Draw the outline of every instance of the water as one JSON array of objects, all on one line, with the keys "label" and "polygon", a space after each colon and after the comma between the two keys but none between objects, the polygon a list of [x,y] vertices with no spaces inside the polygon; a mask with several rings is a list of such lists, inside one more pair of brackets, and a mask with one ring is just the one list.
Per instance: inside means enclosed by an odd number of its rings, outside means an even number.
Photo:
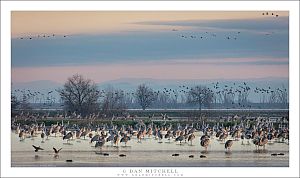
[{"label": "water", "polygon": [[[179,144],[171,140],[170,143],[167,139],[163,139],[161,143],[153,138],[148,138],[142,139],[142,143],[138,143],[136,138],[132,138],[125,147],[123,143],[119,144],[119,147],[112,146],[108,141],[102,149],[94,147],[95,143],[91,144],[88,138],[86,140],[82,139],[78,139],[70,142],[72,144],[66,144],[66,140],[62,141],[62,137],[49,137],[49,140],[45,140],[45,143],[41,143],[41,137],[27,138],[23,141],[19,141],[18,135],[14,133],[11,134],[12,163],[12,167],[42,166],[47,167],[72,167],[76,166],[85,167],[92,167],[96,166],[103,167],[111,166],[116,167],[120,166],[124,167],[133,166],[153,166],[157,167],[161,166],[180,167],[289,167],[289,145],[285,143],[280,143],[268,144],[265,151],[255,151],[255,147],[252,143],[249,145],[242,145],[242,140],[234,141],[231,152],[225,154],[224,143],[221,143],[215,139],[211,139],[211,143],[208,148],[208,152],[205,152],[199,141],[200,134],[198,131],[192,146],[188,143]],[[35,153],[32,145],[41,146],[44,150]],[[62,149],[58,156],[54,154],[53,147]],[[272,153],[284,153],[284,155],[271,156]],[[205,155],[207,158],[200,158],[200,155]],[[125,154],[125,157],[120,157],[119,154]],[[171,156],[176,153],[180,156]],[[190,155],[194,155],[194,158],[189,158]],[[109,156],[102,155],[107,152]],[[66,162],[66,160],[72,160],[72,162]]]}]

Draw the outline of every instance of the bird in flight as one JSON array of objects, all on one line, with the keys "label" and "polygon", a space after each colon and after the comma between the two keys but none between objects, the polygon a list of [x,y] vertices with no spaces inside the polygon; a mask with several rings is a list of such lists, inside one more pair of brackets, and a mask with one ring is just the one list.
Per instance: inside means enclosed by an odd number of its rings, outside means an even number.
[{"label": "bird in flight", "polygon": [[37,152],[40,150],[45,150],[39,146],[38,147],[34,145],[32,145],[34,148],[36,153]]},{"label": "bird in flight", "polygon": [[56,154],[60,153],[58,152],[63,148],[58,149],[57,150],[54,146],[53,149],[55,153]]}]

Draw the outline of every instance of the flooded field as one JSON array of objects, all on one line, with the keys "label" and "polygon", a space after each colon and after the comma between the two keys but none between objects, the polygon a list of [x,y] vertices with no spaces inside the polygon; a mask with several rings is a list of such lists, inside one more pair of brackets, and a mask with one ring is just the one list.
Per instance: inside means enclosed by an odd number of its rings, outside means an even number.
[{"label": "flooded field", "polygon": [[[200,135],[204,135],[197,131],[192,145],[188,142],[180,144],[172,139],[170,141],[167,139],[157,140],[151,137],[145,137],[139,144],[136,137],[132,137],[125,148],[124,143],[120,143],[118,147],[114,146],[108,141],[102,148],[95,148],[95,143],[90,143],[90,139],[82,139],[71,140],[69,144],[59,136],[56,137],[52,136],[42,144],[40,137],[27,138],[21,142],[17,134],[11,132],[11,167],[97,167],[105,167],[150,166],[155,167],[164,166],[177,167],[175,166],[186,167],[289,167],[289,145],[286,143],[278,143],[276,142],[268,143],[265,150],[256,151],[255,145],[249,140],[250,144],[247,144],[247,140],[234,141],[230,151],[225,153],[224,145],[225,144],[212,137],[206,153],[200,143]],[[35,152],[32,145],[41,146],[44,150]],[[56,155],[53,150],[53,147],[63,149]]]}]

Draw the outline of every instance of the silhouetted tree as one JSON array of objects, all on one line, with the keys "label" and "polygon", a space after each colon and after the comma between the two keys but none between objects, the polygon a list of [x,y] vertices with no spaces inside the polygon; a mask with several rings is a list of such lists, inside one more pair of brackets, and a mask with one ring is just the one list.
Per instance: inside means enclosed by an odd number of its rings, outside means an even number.
[{"label": "silhouetted tree", "polygon": [[105,90],[104,94],[104,98],[102,104],[102,110],[106,113],[110,112],[111,111],[124,111],[126,108],[125,94],[123,90],[114,89],[113,87],[109,87]]},{"label": "silhouetted tree", "polygon": [[100,96],[100,92],[97,89],[97,87],[93,81],[89,79],[85,79],[82,75],[76,74],[66,80],[63,88],[58,90],[59,93],[64,103],[67,110],[74,112],[74,110],[78,114],[85,115],[89,114],[98,110],[99,108],[98,100]]},{"label": "silhouetted tree", "polygon": [[156,97],[156,100],[155,105],[158,107],[162,108],[166,108],[168,104],[170,99],[168,95],[168,94],[161,92],[162,93],[158,93]]},{"label": "silhouetted tree", "polygon": [[272,91],[271,90],[269,97],[269,104],[273,104],[276,103],[277,98],[278,96],[277,97],[276,92]]},{"label": "silhouetted tree", "polygon": [[278,103],[280,103],[283,108],[288,107],[288,91],[283,84],[282,88],[278,88],[276,91],[278,99]]},{"label": "silhouetted tree", "polygon": [[142,85],[139,85],[135,93],[136,98],[138,102],[142,108],[144,110],[149,107],[156,98],[152,89],[148,87],[144,84],[140,84]]},{"label": "silhouetted tree", "polygon": [[200,112],[200,116],[201,118],[201,114],[202,106],[206,106],[209,107],[212,102],[213,104],[213,95],[214,97],[213,91],[208,88],[205,86],[197,85],[199,86],[192,87],[187,93],[187,103],[195,104],[199,106],[198,107]]},{"label": "silhouetted tree", "polygon": [[11,109],[13,110],[17,109],[17,108],[20,104],[20,100],[19,102],[17,98],[13,93],[11,96]]},{"label": "silhouetted tree", "polygon": [[29,100],[30,99],[29,95],[24,92],[22,95],[22,100],[20,102],[18,107],[20,108],[18,109],[25,110],[29,110],[33,108],[30,107]]},{"label": "silhouetted tree", "polygon": [[240,91],[239,89],[238,98],[238,103],[242,104],[246,104],[249,103],[248,96],[249,98],[250,91],[250,87],[246,86],[242,87],[241,87]]}]

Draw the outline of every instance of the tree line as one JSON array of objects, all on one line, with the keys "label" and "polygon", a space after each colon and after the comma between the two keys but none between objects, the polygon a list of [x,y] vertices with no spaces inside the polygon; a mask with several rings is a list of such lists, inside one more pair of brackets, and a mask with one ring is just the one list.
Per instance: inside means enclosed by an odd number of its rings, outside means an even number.
[{"label": "tree line", "polygon": [[[129,92],[111,87],[109,87],[105,90],[99,90],[94,81],[85,78],[81,75],[75,74],[64,83],[63,87],[56,90],[60,96],[60,100],[63,104],[64,110],[71,112],[76,112],[77,114],[86,115],[99,112],[108,113],[116,111],[125,111],[130,106],[134,105],[144,110],[150,107],[161,108],[163,109],[167,106],[177,105],[181,103],[193,107],[197,107],[201,113],[202,108],[212,108],[218,104],[222,104],[228,107],[247,108],[251,108],[251,103],[248,98],[251,88],[245,83],[235,87],[225,85],[223,88],[217,81],[212,88],[210,88],[204,85],[198,85],[191,87],[181,85],[179,90],[169,89],[165,88],[162,90],[155,91],[150,87],[145,84],[140,84],[135,91]],[[279,103],[285,106],[288,104],[288,91],[284,88],[274,90],[258,88],[252,89],[256,93],[261,94],[265,103]],[[23,98],[19,100],[12,93],[11,102],[12,109],[27,109],[30,107],[28,101],[28,95],[23,94]],[[268,100],[265,98],[268,96]]]}]

